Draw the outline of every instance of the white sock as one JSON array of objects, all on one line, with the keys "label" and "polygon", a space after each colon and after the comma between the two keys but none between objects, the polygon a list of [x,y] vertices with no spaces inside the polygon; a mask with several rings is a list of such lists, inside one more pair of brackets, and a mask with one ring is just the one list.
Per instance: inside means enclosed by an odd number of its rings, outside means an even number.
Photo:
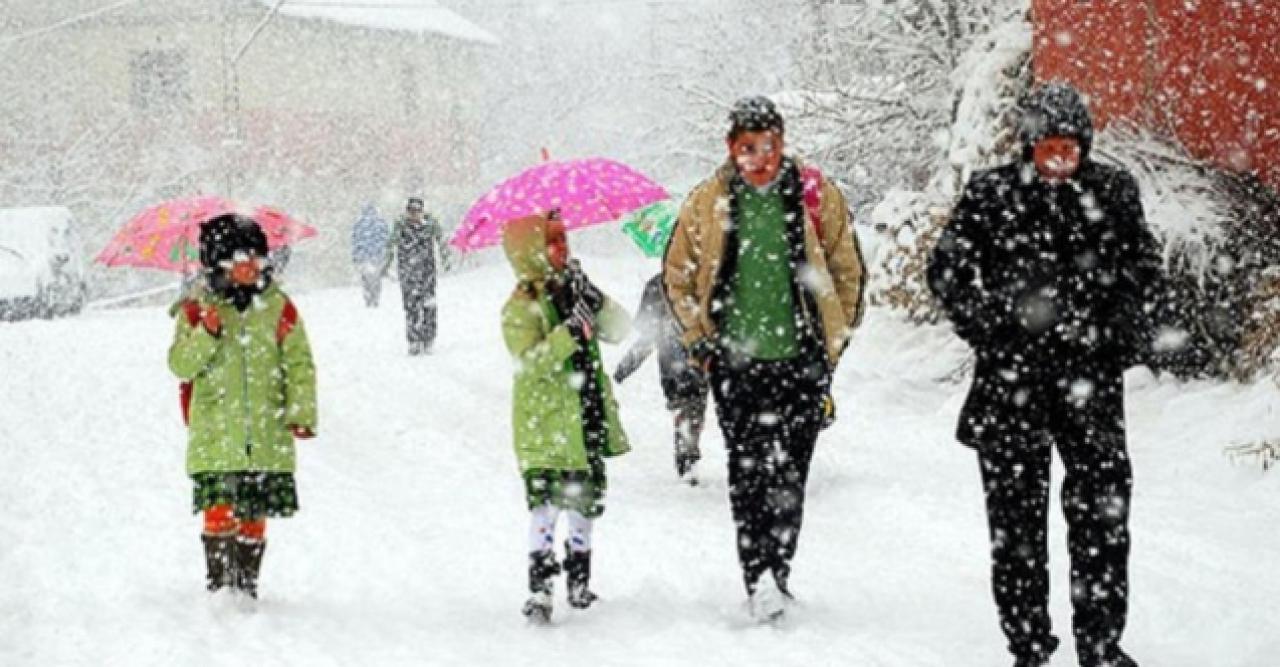
[{"label": "white sock", "polygon": [[576,511],[567,510],[569,530],[569,549],[577,553],[591,551],[593,520],[585,517]]},{"label": "white sock", "polygon": [[548,503],[531,510],[528,538],[530,552],[544,552],[551,551],[554,547],[556,523],[560,510]]}]

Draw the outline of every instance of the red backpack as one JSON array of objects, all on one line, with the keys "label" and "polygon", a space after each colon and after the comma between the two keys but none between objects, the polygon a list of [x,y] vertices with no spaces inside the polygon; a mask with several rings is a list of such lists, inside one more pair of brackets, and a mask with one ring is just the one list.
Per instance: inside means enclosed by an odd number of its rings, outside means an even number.
[{"label": "red backpack", "polygon": [[[276,329],[276,339],[278,345],[283,345],[283,341],[292,330],[296,323],[298,315],[296,309],[290,300],[286,299]],[[188,380],[180,382],[179,389],[180,406],[184,425],[189,425],[189,419],[190,405],[193,393],[193,381]],[[199,325],[201,318],[201,307],[199,303],[191,300],[183,301],[182,309],[188,324],[193,327]]]},{"label": "red backpack", "polygon": [[803,200],[809,214],[810,221],[820,240],[822,236],[822,223],[820,207],[822,202],[821,192],[822,174],[818,167],[806,166],[802,171],[801,175],[803,186]]}]

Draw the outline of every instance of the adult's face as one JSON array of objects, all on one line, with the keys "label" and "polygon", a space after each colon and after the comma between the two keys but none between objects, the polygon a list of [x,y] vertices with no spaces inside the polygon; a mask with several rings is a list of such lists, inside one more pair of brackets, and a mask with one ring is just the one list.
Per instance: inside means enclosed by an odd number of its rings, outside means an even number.
[{"label": "adult's face", "polygon": [[780,170],[784,146],[783,136],[775,131],[770,130],[762,132],[743,132],[726,142],[731,157],[745,181],[754,187],[763,187],[774,181]]},{"label": "adult's face", "polygon": [[1079,140],[1073,137],[1052,136],[1042,139],[1036,143],[1033,149],[1033,157],[1038,173],[1044,178],[1053,182],[1066,180],[1073,176],[1079,169],[1082,150]]},{"label": "adult's face", "polygon": [[423,207],[415,205],[411,205],[406,208],[406,215],[409,220],[417,222],[423,219],[424,210]]}]

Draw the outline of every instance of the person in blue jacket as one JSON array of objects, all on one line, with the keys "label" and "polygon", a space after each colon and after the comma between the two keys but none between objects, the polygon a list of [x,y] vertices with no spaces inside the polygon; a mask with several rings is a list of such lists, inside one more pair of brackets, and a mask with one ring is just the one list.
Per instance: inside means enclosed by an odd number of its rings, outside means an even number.
[{"label": "person in blue jacket", "polygon": [[353,264],[362,284],[364,300],[367,307],[377,307],[380,297],[386,248],[390,234],[389,226],[384,219],[380,217],[374,205],[370,203],[364,206],[359,217],[352,227],[351,248]]}]

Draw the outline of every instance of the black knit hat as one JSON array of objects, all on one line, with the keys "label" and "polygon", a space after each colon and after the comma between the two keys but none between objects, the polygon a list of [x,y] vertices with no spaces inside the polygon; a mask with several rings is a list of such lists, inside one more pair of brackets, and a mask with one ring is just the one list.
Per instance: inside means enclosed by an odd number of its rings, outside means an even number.
[{"label": "black knit hat", "polygon": [[739,99],[735,102],[729,114],[730,128],[727,135],[728,139],[732,140],[744,132],[754,132],[775,131],[780,135],[784,134],[784,121],[773,102],[764,96],[750,96]]},{"label": "black knit hat", "polygon": [[1087,157],[1090,151],[1094,133],[1090,112],[1082,95],[1071,85],[1060,82],[1049,82],[1029,93],[1020,103],[1022,114],[1019,126],[1019,137],[1028,153],[1040,139],[1051,137],[1072,137],[1080,142],[1082,160]]},{"label": "black knit hat", "polygon": [[213,218],[201,224],[199,238],[201,264],[208,269],[215,269],[220,262],[231,260],[237,251],[252,251],[259,257],[266,257],[268,253],[267,239],[260,226],[251,218],[236,214],[225,214]]}]

